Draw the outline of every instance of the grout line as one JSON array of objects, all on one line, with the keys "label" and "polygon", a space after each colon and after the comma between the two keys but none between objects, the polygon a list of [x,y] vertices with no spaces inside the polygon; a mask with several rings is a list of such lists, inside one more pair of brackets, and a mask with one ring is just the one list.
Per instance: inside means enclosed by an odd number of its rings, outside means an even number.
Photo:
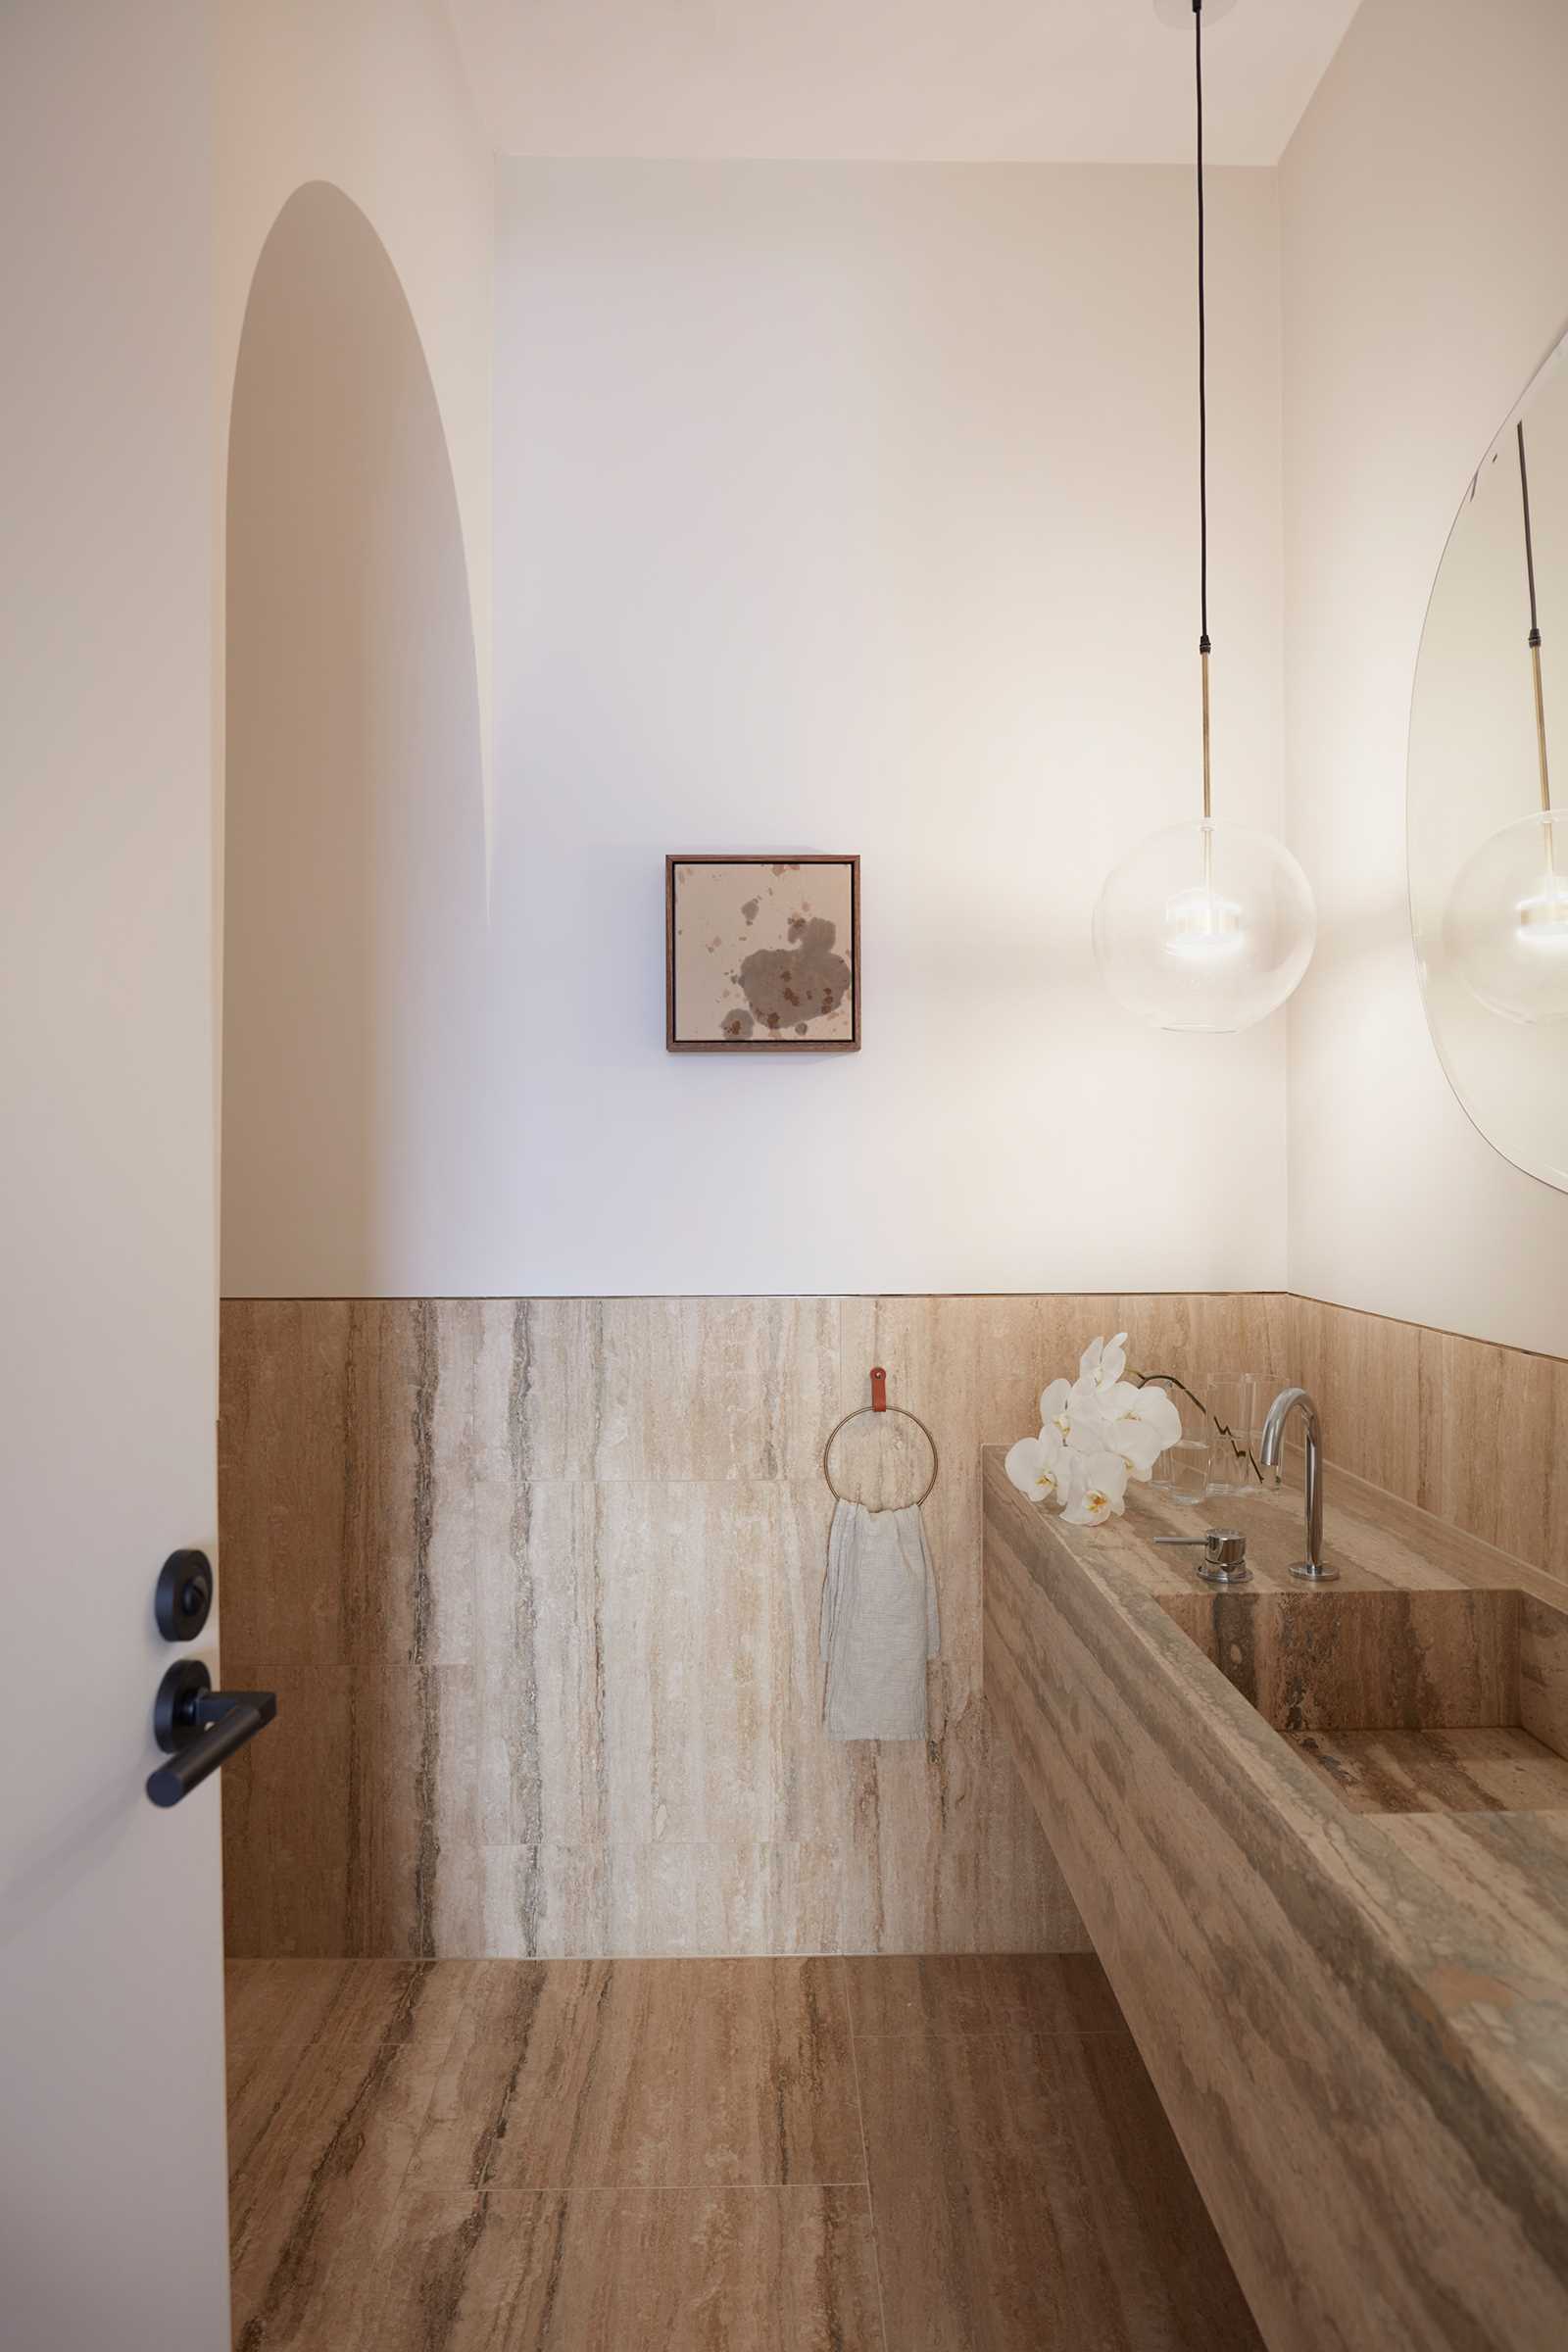
[{"label": "grout line", "polygon": [[848,1980],[848,1971],[841,1960],[839,1967],[849,2036],[855,2091],[877,2288],[878,2316],[882,2338],[882,2352],[891,2352],[887,2328],[880,2246],[874,2190],[871,2181],[858,2053],[858,2041],[854,2016],[854,2005]]},{"label": "grout line", "polygon": [[850,1290],[768,1292],[565,1292],[389,1294],[375,1293],[340,1294],[223,1293],[219,1304],[263,1305],[325,1304],[351,1306],[393,1304],[526,1304],[568,1305],[692,1303],[720,1305],[869,1302],[915,1305],[952,1300],[1114,1300],[1134,1298],[1246,1300],[1305,1296],[1275,1290],[1166,1290],[1135,1289],[1040,1290],[1018,1288],[1003,1290]]},{"label": "grout line", "polygon": [[498,2183],[488,2176],[472,2192],[504,2201],[512,2197],[547,2196],[564,2198],[583,2196],[669,2195],[682,2197],[735,2195],[758,2196],[780,2195],[808,2197],[866,2190],[869,2205],[869,2189],[863,2180],[709,2180],[692,2181],[641,2180],[634,2180],[574,2181],[553,2185],[525,2181]]},{"label": "grout line", "polygon": [[860,2035],[869,2042],[915,2042],[991,2041],[1001,2038],[1023,2038],[1056,2042],[1122,2040],[1131,2037],[1131,2029],[1125,2025],[1097,2027],[1069,2026],[1047,2026],[1004,2018],[982,2027],[967,2029],[949,2029],[915,2026]]},{"label": "grout line", "polygon": [[[1088,1957],[1085,1946],[1000,1945],[978,1954],[971,1949],[806,1947],[759,1952],[751,1949],[634,1951],[565,1951],[542,1953],[500,1953],[464,1949],[403,1956],[379,1953],[248,1953],[235,1950],[224,1952],[224,1968],[405,1968],[431,1969],[453,1967],[521,1968],[703,1965],[761,1969],[779,1966],[851,1960]],[[927,2032],[937,2038],[967,2038],[970,2030],[934,2029],[911,2025],[860,2035],[866,2039],[906,2038]],[[1030,2028],[1040,2032],[1115,2033],[1122,2027]],[[691,1847],[710,1845],[713,1840],[687,1840]],[[771,1841],[788,1847],[799,1840]]]}]

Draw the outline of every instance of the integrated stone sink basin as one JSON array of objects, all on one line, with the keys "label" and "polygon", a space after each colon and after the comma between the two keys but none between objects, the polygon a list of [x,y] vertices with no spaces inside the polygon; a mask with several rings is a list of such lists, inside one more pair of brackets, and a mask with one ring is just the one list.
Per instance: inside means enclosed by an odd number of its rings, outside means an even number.
[{"label": "integrated stone sink basin", "polygon": [[[1330,1469],[1324,1540],[1339,1581],[1310,1589],[1290,1576],[1303,1546],[1300,1489],[1220,1497],[1200,1512],[1140,1487],[1120,1519],[1080,1530],[1011,1488],[996,1448],[985,1465],[985,1692],[1272,2352],[1465,2352],[1568,2348],[1568,1591],[1536,1569]],[[1250,1584],[1217,1592],[1198,1582],[1194,1552],[1158,1545],[1214,1521],[1246,1534]]]},{"label": "integrated stone sink basin", "polygon": [[1528,1593],[1506,1589],[1408,1591],[1329,1587],[1314,1591],[1247,1590],[1160,1593],[1159,1604],[1234,1686],[1353,1810],[1370,1813],[1568,1810],[1568,1615]]}]

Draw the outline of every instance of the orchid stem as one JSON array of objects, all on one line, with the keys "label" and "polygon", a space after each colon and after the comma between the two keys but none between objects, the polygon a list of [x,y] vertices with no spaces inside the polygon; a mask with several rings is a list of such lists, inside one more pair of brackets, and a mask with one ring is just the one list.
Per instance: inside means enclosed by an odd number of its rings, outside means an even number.
[{"label": "orchid stem", "polygon": [[1192,1402],[1207,1421],[1211,1421],[1218,1435],[1229,1442],[1234,1459],[1238,1461],[1245,1459],[1261,1487],[1263,1483],[1263,1472],[1249,1444],[1239,1444],[1231,1429],[1211,1415],[1205,1402],[1175,1375],[1165,1372],[1144,1374],[1134,1371],[1132,1377],[1141,1386],[1155,1383],[1165,1384],[1177,1390]]}]

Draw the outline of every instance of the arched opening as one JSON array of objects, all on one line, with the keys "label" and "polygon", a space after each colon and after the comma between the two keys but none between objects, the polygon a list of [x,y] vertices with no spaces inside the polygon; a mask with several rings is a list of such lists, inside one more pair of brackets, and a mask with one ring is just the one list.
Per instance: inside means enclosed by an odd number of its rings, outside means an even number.
[{"label": "arched opening", "polygon": [[257,264],[238,354],[228,455],[222,1186],[222,1288],[226,1296],[350,1296],[415,1290],[465,1209],[466,1119],[477,1083],[484,879],[480,731],[473,635],[458,504],[439,410],[414,319],[389,257],[364,215],[333,185],[310,182],[280,212]]}]

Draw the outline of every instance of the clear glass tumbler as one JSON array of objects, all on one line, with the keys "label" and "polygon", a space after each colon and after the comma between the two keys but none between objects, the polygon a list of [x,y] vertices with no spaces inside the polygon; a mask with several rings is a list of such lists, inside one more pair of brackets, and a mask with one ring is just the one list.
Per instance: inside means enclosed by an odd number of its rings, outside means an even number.
[{"label": "clear glass tumbler", "polygon": [[1207,1491],[1210,1455],[1208,1417],[1203,1404],[1167,1379],[1156,1384],[1164,1387],[1181,1414],[1181,1436],[1156,1458],[1150,1480],[1152,1487],[1170,1495],[1173,1500],[1193,1504],[1201,1502]]},{"label": "clear glass tumbler", "polygon": [[1239,1494],[1257,1491],[1258,1481],[1252,1461],[1252,1436],[1255,1420],[1255,1377],[1250,1374],[1208,1374],[1200,1383],[1207,1411],[1209,1455],[1207,1482],[1208,1494]]}]

